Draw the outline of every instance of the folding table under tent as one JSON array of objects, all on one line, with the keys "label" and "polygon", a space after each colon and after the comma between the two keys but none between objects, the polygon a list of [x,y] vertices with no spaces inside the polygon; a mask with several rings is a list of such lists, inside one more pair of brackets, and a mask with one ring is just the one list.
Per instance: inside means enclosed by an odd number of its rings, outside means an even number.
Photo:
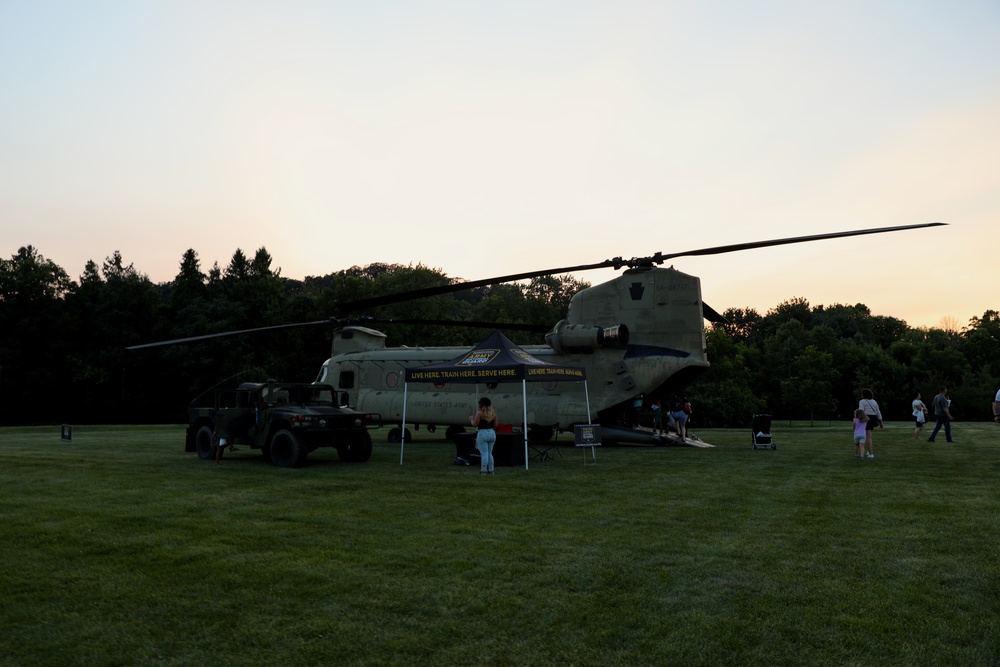
[{"label": "folding table under tent", "polygon": [[[525,469],[528,470],[528,436],[526,383],[550,381],[583,381],[589,424],[591,420],[585,368],[549,363],[530,354],[511,341],[501,331],[497,330],[487,338],[462,355],[448,361],[405,370],[402,424],[405,433],[408,382],[496,383],[518,381],[522,383]],[[406,437],[401,437],[400,465],[402,465]]]}]

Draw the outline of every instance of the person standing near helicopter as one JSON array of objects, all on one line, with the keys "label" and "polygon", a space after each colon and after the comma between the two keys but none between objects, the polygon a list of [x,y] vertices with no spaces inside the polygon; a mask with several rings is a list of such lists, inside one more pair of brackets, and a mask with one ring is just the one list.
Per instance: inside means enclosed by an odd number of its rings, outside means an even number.
[{"label": "person standing near helicopter", "polygon": [[686,397],[679,397],[675,396],[673,400],[670,416],[675,423],[678,436],[683,442],[687,435],[687,424],[689,416],[691,413],[691,405]]},{"label": "person standing near helicopter", "polygon": [[633,429],[638,428],[641,424],[641,418],[643,406],[643,394],[641,393],[632,400],[633,420]]},{"label": "person standing near helicopter", "polygon": [[653,435],[655,436],[664,433],[663,426],[663,411],[661,403],[661,400],[657,399],[653,404],[651,408],[653,417]]},{"label": "person standing near helicopter", "polygon": [[496,428],[498,424],[498,418],[489,398],[485,396],[479,399],[477,413],[469,419],[472,425],[477,428],[477,447],[481,454],[481,475],[494,474],[494,461],[493,452],[496,440]]}]

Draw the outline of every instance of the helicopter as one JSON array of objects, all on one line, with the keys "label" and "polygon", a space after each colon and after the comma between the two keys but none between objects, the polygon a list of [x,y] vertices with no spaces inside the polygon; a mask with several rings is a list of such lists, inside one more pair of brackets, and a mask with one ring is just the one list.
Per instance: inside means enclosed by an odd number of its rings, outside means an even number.
[{"label": "helicopter", "polygon": [[[333,326],[331,356],[322,365],[314,382],[334,386],[341,405],[363,412],[381,413],[384,423],[394,425],[389,434],[390,443],[410,439],[407,425],[432,431],[445,426],[449,439],[464,431],[479,397],[489,396],[499,415],[522,416],[522,399],[526,404],[523,423],[518,424],[532,442],[543,442],[578,425],[601,424],[606,442],[653,442],[652,434],[622,425],[622,415],[640,394],[650,401],[679,393],[710,366],[706,353],[705,322],[725,322],[722,316],[703,301],[699,278],[661,264],[677,257],[719,254],[782,245],[940,226],[947,223],[930,223],[839,232],[719,246],[625,260],[619,257],[592,264],[543,270],[425,288],[342,304],[343,311],[369,310],[384,305],[414,301],[431,296],[537,277],[606,268],[623,271],[612,280],[582,289],[572,297],[564,319],[544,328],[544,344],[519,346],[526,353],[544,362],[584,368],[588,387],[575,380],[531,383],[524,388],[508,383],[473,384],[444,382],[411,384],[404,393],[406,370],[453,360],[470,351],[470,346],[388,346],[386,334],[373,327],[379,323],[443,323],[429,320],[331,319],[206,335],[134,346],[130,350],[289,327],[320,325]],[[447,322],[454,325],[541,331],[536,327],[517,323]]]}]

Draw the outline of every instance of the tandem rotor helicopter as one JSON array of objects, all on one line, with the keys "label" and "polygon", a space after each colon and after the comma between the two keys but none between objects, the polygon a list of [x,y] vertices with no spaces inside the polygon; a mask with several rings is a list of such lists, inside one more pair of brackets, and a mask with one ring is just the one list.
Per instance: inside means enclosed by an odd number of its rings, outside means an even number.
[{"label": "tandem rotor helicopter", "polygon": [[[594,423],[604,427],[607,441],[642,441],[642,436],[617,427],[623,411],[639,393],[651,399],[677,394],[710,365],[706,356],[705,323],[726,321],[702,300],[699,278],[660,265],[672,258],[719,254],[782,245],[941,226],[947,223],[930,223],[830,233],[712,247],[626,260],[616,258],[593,264],[536,271],[420,289],[339,305],[347,313],[490,285],[603,268],[625,269],[622,274],[604,283],[585,288],[572,297],[566,316],[545,332],[544,344],[519,346],[540,361],[586,369],[587,387],[575,380],[528,383],[525,398],[516,384],[420,383],[408,385],[404,407],[404,382],[406,370],[453,360],[470,351],[472,347],[387,347],[385,334],[365,324],[388,323],[445,323],[427,320],[332,319],[221,333],[138,345],[134,349],[197,341],[264,330],[320,325],[334,326],[330,359],[324,362],[315,382],[334,386],[341,405],[362,412],[380,413],[384,424],[395,424],[388,438],[396,442],[409,435],[406,426],[448,429],[448,436],[465,429],[478,397],[489,396],[500,415],[522,415],[522,400],[526,401],[526,425],[513,420],[535,442],[546,441],[558,432],[573,431],[575,425]],[[446,324],[514,330],[540,330],[518,323],[453,322]]]}]

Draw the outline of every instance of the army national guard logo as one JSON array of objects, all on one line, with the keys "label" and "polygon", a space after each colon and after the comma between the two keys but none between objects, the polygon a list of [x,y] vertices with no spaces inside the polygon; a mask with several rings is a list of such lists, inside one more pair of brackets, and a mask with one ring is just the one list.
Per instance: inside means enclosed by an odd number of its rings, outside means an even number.
[{"label": "army national guard logo", "polygon": [[471,352],[455,364],[456,366],[471,367],[486,365],[496,358],[500,351],[499,349],[488,349],[478,348]]}]

